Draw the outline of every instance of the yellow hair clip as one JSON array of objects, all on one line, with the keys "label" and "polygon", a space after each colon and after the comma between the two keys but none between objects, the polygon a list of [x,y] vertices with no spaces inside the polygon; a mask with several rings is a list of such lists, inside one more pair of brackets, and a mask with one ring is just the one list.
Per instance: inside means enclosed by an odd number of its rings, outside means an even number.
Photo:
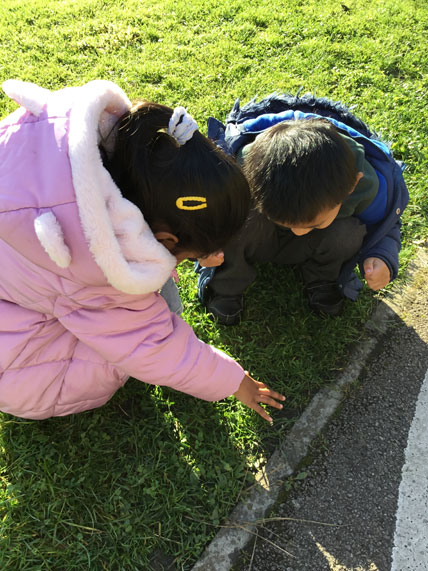
[{"label": "yellow hair clip", "polygon": [[[177,208],[184,210],[197,210],[202,209],[207,207],[207,202],[205,197],[195,196],[183,196],[185,197],[180,197],[176,200],[176,204]],[[196,202],[199,204],[191,205],[185,204],[185,201]]]}]

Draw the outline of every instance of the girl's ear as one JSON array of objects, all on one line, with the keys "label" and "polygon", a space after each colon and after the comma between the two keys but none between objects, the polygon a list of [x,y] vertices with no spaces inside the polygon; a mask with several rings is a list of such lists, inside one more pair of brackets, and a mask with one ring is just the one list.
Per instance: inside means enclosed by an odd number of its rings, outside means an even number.
[{"label": "girl's ear", "polygon": [[179,241],[177,236],[169,232],[165,231],[157,231],[159,232],[154,232],[154,237],[166,248],[171,252],[173,251],[178,242]]}]

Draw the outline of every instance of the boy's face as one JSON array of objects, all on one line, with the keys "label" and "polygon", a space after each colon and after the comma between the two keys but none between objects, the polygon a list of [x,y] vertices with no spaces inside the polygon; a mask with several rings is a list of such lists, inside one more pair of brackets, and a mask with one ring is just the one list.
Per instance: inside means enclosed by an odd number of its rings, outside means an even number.
[{"label": "boy's face", "polygon": [[[276,222],[280,226],[288,228],[297,236],[302,236],[310,232],[314,229],[321,229],[326,228],[334,221],[338,214],[343,203],[340,203],[332,208],[328,208],[322,211],[311,221],[300,224],[298,223],[291,224]],[[350,195],[354,191],[359,181],[363,178],[363,172],[358,172],[355,179],[355,183],[349,193]]]},{"label": "boy's face", "polygon": [[320,212],[312,221],[299,224],[300,223],[294,224],[281,223],[277,222],[277,224],[283,227],[288,228],[297,236],[302,236],[310,232],[314,229],[322,229],[328,227],[334,220],[337,216],[341,207],[341,204],[339,204],[333,208],[329,208]]}]

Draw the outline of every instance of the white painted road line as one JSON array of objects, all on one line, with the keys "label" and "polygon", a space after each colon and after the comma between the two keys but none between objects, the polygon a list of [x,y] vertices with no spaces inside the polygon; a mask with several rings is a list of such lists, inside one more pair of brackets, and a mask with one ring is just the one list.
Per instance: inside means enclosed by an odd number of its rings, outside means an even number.
[{"label": "white painted road line", "polygon": [[428,565],[428,370],[418,398],[412,424],[410,428],[399,492],[397,515],[391,571],[428,571]]}]

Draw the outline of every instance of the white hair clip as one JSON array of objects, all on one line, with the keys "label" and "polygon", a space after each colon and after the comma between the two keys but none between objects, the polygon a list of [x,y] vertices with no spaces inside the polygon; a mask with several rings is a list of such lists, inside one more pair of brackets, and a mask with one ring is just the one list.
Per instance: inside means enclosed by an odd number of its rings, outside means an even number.
[{"label": "white hair clip", "polygon": [[198,125],[191,115],[187,113],[186,109],[182,107],[175,108],[169,121],[168,130],[168,134],[176,139],[179,145],[184,145],[187,141],[191,139],[195,131],[198,130]]}]

